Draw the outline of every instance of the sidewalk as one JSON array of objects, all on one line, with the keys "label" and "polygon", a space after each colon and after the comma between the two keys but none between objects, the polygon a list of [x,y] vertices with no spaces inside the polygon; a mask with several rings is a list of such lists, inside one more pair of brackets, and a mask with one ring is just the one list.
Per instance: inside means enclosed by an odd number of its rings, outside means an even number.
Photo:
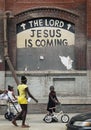
[{"label": "sidewalk", "polygon": [[[11,129],[16,130],[22,129],[31,130],[66,130],[66,123],[61,123],[60,119],[59,122],[55,123],[45,123],[43,120],[43,119],[45,115],[46,114],[30,114],[28,115],[27,116],[26,123],[32,127],[28,128],[21,128],[21,120],[18,120],[17,123],[19,126],[19,127],[12,126],[14,125],[11,123],[11,121],[6,120],[4,117],[4,115],[0,115],[0,129],[5,130],[13,130]],[[73,114],[68,114],[70,118],[75,115],[77,115],[75,113]]]}]

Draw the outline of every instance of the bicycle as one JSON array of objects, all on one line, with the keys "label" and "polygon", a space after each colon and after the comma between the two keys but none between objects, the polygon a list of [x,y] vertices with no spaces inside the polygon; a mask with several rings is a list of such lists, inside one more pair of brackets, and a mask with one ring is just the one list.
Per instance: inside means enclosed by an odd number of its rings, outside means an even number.
[{"label": "bicycle", "polygon": [[[58,118],[60,115],[61,119],[61,122],[64,123],[68,123],[70,118],[69,118],[68,114],[65,113],[61,110],[57,113],[53,111],[52,114],[49,114],[49,113],[45,116],[43,120],[47,123],[56,122],[60,121],[59,120]],[[53,108],[49,108],[52,110],[57,107],[51,107]]]}]

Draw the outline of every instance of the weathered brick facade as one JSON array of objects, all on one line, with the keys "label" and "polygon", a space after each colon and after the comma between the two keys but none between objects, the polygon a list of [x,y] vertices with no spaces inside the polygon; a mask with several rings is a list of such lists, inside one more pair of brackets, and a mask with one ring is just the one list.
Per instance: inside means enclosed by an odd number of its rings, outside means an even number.
[{"label": "weathered brick facade", "polygon": [[91,5],[91,1],[89,0],[87,0],[87,38],[90,39],[91,39],[91,15],[90,11]]},{"label": "weathered brick facade", "polygon": [[[90,40],[91,34],[91,29],[90,25],[91,21],[90,8],[91,4],[90,0],[63,0],[52,1],[47,0],[45,1],[41,0],[40,2],[36,0],[34,1],[30,0],[25,0],[21,1],[19,0],[15,0],[9,1],[11,0],[4,1],[0,0],[0,5],[1,15],[7,11],[11,11],[15,18],[8,20],[8,34],[9,50],[10,58],[15,68],[16,64],[16,28],[16,24],[22,21],[30,18],[33,17],[33,18],[41,16],[41,17],[45,16],[57,17],[73,22],[76,26],[76,33],[75,38],[76,36],[75,43],[75,49],[76,69],[82,70],[87,69],[88,66],[87,63],[90,64],[88,60],[87,62],[87,48],[88,40]],[[0,31],[1,37],[0,39],[2,45],[3,41],[3,23],[0,24],[2,28]],[[5,68],[3,67],[2,67],[4,64],[1,65],[1,71],[3,69]],[[56,12],[58,11],[59,13]],[[29,15],[30,12],[30,17]],[[7,70],[7,67],[6,68]]]},{"label": "weathered brick facade", "polygon": [[[42,107],[46,104],[49,86],[50,86],[52,82],[55,86],[55,88],[57,84],[60,90],[60,83],[63,83],[64,90],[63,95],[63,100],[62,100],[64,104],[86,104],[90,104],[91,92],[91,71],[90,73],[91,67],[91,15],[91,0],[38,0],[0,0],[0,61],[1,59],[0,66],[0,72],[4,71],[3,75],[5,76],[2,82],[6,86],[2,88],[6,88],[9,83],[13,83],[15,85],[11,77],[11,73],[6,71],[10,69],[8,66],[7,62],[5,60],[5,44],[8,43],[8,55],[13,66],[16,71],[17,69],[17,74],[20,79],[21,74],[26,74],[26,75],[31,81],[32,85],[34,85],[32,89],[41,101],[45,103]],[[17,36],[16,31],[17,33],[16,26],[19,24],[25,21],[38,18],[45,18],[43,17],[49,18],[53,18],[62,19],[71,23],[75,25],[75,43],[74,48],[75,66],[75,70],[69,71],[65,71],[61,72],[60,70],[56,71],[32,71],[32,70],[27,72],[23,71],[18,71],[17,64],[17,58],[18,60],[17,53]],[[5,28],[4,27],[5,23],[4,22],[6,16],[7,18],[7,28]],[[73,99],[69,103],[69,99],[65,99],[66,95],[67,96]],[[71,94],[67,89],[72,88]],[[36,87],[38,90],[38,92],[35,92],[34,88]],[[5,42],[5,32],[6,34],[7,38]],[[87,97],[86,101],[83,97]],[[19,59],[19,62],[21,62],[21,59]],[[23,55],[20,57],[24,58]],[[45,66],[46,63],[42,64]],[[31,67],[33,68],[34,63]],[[6,33],[5,29],[8,31]],[[28,54],[28,56],[30,56],[31,57],[32,56]],[[64,82],[68,82],[66,83],[64,85]],[[78,96],[80,97],[78,101]],[[37,94],[40,93],[40,95]],[[10,16],[12,15],[13,17]],[[37,87],[38,84],[38,89]],[[58,93],[60,96],[59,92]]]}]

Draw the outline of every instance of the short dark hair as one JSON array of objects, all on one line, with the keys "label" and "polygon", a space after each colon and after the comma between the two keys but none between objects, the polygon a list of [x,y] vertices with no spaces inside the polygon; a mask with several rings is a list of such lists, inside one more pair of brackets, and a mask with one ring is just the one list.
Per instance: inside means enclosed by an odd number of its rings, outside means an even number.
[{"label": "short dark hair", "polygon": [[50,85],[50,89],[54,89],[54,88],[53,84],[51,87]]},{"label": "short dark hair", "polygon": [[10,92],[13,88],[13,86],[8,85],[8,90],[10,90]]},{"label": "short dark hair", "polygon": [[21,82],[25,84],[26,84],[27,80],[27,79],[24,75],[22,76],[21,77]]}]

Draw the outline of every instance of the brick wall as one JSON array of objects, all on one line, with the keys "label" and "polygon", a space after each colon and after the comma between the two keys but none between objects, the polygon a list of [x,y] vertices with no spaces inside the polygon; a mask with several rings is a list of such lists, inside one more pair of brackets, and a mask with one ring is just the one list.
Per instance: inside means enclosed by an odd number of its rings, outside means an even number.
[{"label": "brick wall", "polygon": [[[4,9],[5,11],[9,10],[13,12],[14,15],[16,15],[27,10],[31,10],[31,9],[47,7],[53,8],[57,8],[61,10],[64,9],[68,12],[70,11],[74,14],[77,14],[79,18],[78,17],[78,21],[73,22],[76,24],[76,47],[75,49],[76,69],[86,69],[86,53],[87,37],[86,38],[87,34],[89,39],[91,36],[91,29],[90,25],[91,17],[90,11],[91,1],[89,0],[70,0],[51,0],[40,0],[40,2],[36,0],[17,0],[8,0],[6,1],[0,0],[0,11],[1,9],[3,13]],[[16,66],[16,36],[15,31],[16,33],[15,26],[16,26],[15,19],[14,19],[10,21],[9,22],[8,28],[9,48],[9,52],[10,58],[14,66],[15,68]],[[48,16],[49,12],[48,10],[45,14],[43,11],[42,15],[47,16]],[[66,19],[65,15],[63,14],[58,14],[62,16],[62,18]],[[71,17],[69,16],[66,18],[69,19],[71,22]],[[57,14],[53,14],[56,16],[57,16]],[[23,19],[24,18],[20,19],[23,20]],[[37,13],[39,13],[38,11]],[[87,12],[87,16],[86,14]]]},{"label": "brick wall", "polygon": [[0,0],[0,10],[3,11],[5,10],[5,0]]},{"label": "brick wall", "polygon": [[46,6],[49,7],[47,6],[54,7],[65,8],[66,9],[73,10],[71,9],[77,10],[78,6],[81,6],[82,4],[86,4],[86,0],[55,0],[57,1],[53,0],[47,0],[43,1],[45,0],[40,0],[40,2],[37,0],[21,0],[23,1],[19,0],[11,0],[13,1],[7,0],[6,3],[6,9],[4,10],[10,10],[14,12],[14,14],[17,14],[25,10],[26,10],[37,7],[37,8]]},{"label": "brick wall", "polygon": [[90,14],[91,6],[91,0],[87,0],[87,36],[90,40],[91,38],[91,12]]},{"label": "brick wall", "polygon": [[4,70],[5,66],[4,68],[4,57],[3,44],[3,40],[4,42],[3,37],[4,37],[3,30],[3,11],[0,11],[0,69],[1,71]]}]

